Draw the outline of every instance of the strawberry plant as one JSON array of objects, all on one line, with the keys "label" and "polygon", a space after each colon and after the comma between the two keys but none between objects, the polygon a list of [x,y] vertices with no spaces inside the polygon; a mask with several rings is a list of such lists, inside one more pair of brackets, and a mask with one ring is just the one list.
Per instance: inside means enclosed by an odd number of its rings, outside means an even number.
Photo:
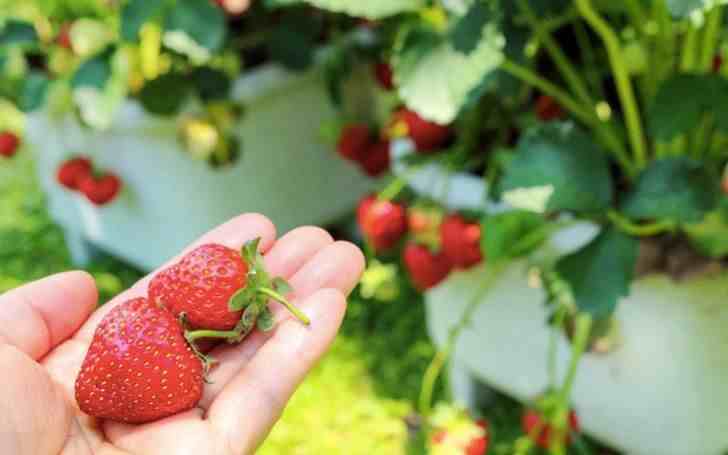
[{"label": "strawberry plant", "polygon": [[[447,279],[451,271],[481,265],[484,271],[497,269],[514,260],[527,260],[547,298],[550,316],[546,323],[572,341],[573,359],[563,383],[552,381],[553,397],[548,413],[555,417],[563,437],[574,373],[585,350],[608,350],[615,344],[601,339],[614,333],[612,323],[619,301],[630,295],[632,283],[646,275],[662,274],[672,281],[725,272],[728,261],[728,193],[726,183],[728,128],[722,111],[728,102],[728,71],[723,63],[728,45],[723,2],[679,1],[513,0],[431,1],[405,0],[377,2],[306,0],[308,4],[346,15],[366,18],[378,44],[371,61],[382,101],[375,122],[390,141],[391,179],[385,181],[378,199],[412,207],[429,204],[445,215],[434,221],[441,236],[432,236],[431,220],[418,214],[411,218],[400,257],[416,286],[424,291]],[[580,223],[594,227],[596,234],[568,254],[554,255],[550,242],[555,234]],[[444,348],[445,358],[480,299],[476,296]],[[554,453],[563,453],[566,437],[552,439],[537,431],[536,440]],[[427,398],[434,376],[428,375],[422,395]],[[433,361],[435,377],[443,362],[442,354]],[[481,191],[485,194],[481,200],[467,197]],[[384,65],[391,67],[391,85]],[[425,398],[423,412],[430,411]]]}]

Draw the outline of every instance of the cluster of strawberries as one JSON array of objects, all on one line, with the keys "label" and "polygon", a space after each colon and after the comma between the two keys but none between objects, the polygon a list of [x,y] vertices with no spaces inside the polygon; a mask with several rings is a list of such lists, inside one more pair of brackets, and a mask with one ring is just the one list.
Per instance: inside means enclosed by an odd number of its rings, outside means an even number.
[{"label": "cluster of strawberries", "polygon": [[[342,158],[357,163],[364,173],[372,177],[379,177],[390,169],[390,141],[399,138],[408,137],[414,142],[417,153],[426,154],[435,152],[448,143],[452,137],[451,127],[426,120],[413,111],[402,107],[393,112],[388,124],[377,134],[376,129],[365,123],[352,123],[345,126],[342,130],[337,143],[337,152]],[[380,62],[373,65],[373,74],[381,88],[388,91],[394,88],[392,69],[387,63]]]},{"label": "cluster of strawberries", "polygon": [[197,345],[198,340],[225,340],[232,343],[239,342],[256,327],[264,332],[273,328],[274,318],[268,306],[269,298],[277,299],[307,325],[309,320],[280,295],[291,291],[282,279],[270,277],[264,268],[262,257],[258,250],[258,239],[247,243],[240,252],[217,244],[202,245],[184,256],[180,261],[156,275],[150,283],[147,296],[123,302],[107,313],[97,328],[75,384],[75,397],[81,410],[92,416],[130,423],[146,423],[196,407],[202,395],[204,377],[212,361]]},{"label": "cluster of strawberries", "polygon": [[95,171],[93,164],[90,158],[83,156],[79,156],[64,161],[59,167],[56,174],[56,178],[59,184],[67,189],[81,193],[94,205],[101,206],[108,204],[115,200],[122,188],[122,182],[120,178],[114,174],[108,171],[100,172]]},{"label": "cluster of strawberries", "polygon": [[16,154],[20,144],[20,140],[18,136],[14,133],[9,131],[0,132],[0,156],[6,158],[12,158]]},{"label": "cluster of strawberries", "polygon": [[372,249],[377,253],[384,253],[393,250],[409,232],[410,236],[402,252],[403,262],[415,287],[421,291],[434,287],[446,278],[453,269],[469,269],[482,261],[483,257],[480,244],[481,228],[478,223],[466,220],[463,216],[454,213],[443,217],[430,215],[416,208],[408,209],[405,205],[392,201],[380,200],[375,196],[371,195],[360,201],[357,212],[357,219],[361,230]]}]

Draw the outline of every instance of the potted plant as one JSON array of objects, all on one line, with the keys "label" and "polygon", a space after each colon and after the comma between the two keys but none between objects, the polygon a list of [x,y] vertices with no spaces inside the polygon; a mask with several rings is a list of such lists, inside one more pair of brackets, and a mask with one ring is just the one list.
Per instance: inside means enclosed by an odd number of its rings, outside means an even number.
[{"label": "potted plant", "polygon": [[[512,449],[519,454],[537,448],[563,454],[576,428],[631,454],[720,454],[728,448],[723,409],[728,405],[724,333],[728,287],[728,177],[726,173],[728,128],[721,113],[728,100],[728,70],[721,62],[726,51],[725,10],[721,2],[552,1],[372,2],[309,0],[313,4],[375,21],[381,39],[380,57],[391,66],[396,110],[379,124],[390,140],[395,180],[359,205],[359,220],[372,254],[400,262],[426,296],[431,334],[443,348],[425,379],[422,409],[428,415],[432,386],[446,358],[450,357],[455,397],[474,406],[473,384],[481,381],[531,404],[532,410],[524,415],[524,436]],[[430,148],[422,138],[443,138]],[[579,425],[570,424],[572,410],[579,416]]]},{"label": "potted plant", "polygon": [[[319,125],[337,113],[328,89],[334,76],[330,66],[331,43],[366,49],[366,33],[356,33],[354,20],[322,13],[305,5],[281,9],[280,2],[257,2],[248,8],[248,2],[198,0],[109,2],[98,0],[76,0],[67,2],[23,2],[0,12],[0,41],[1,95],[27,114],[24,140],[32,145],[37,158],[37,168],[53,217],[64,227],[73,256],[82,263],[97,246],[146,269],[158,266],[180,247],[213,225],[244,211],[266,212],[282,232],[300,224],[329,222],[345,214],[373,181],[350,164],[337,160],[320,136]],[[369,91],[368,73],[354,74],[337,86],[334,100],[342,109],[367,115],[359,99]],[[151,240],[141,249],[136,240],[141,236]]]}]

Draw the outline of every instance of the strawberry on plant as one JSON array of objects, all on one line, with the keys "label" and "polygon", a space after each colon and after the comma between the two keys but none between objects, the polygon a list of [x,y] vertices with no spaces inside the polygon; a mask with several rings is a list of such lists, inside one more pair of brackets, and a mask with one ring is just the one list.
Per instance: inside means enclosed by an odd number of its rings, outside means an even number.
[{"label": "strawberry on plant", "polygon": [[358,162],[362,161],[366,154],[368,149],[373,142],[372,136],[369,126],[365,124],[350,124],[343,129],[340,135],[337,145],[337,151],[340,156],[346,159]]},{"label": "strawberry on plant", "polygon": [[447,126],[426,120],[421,117],[415,112],[408,109],[404,108],[394,113],[392,122],[389,128],[389,135],[393,137],[410,137],[415,144],[417,151],[421,153],[427,153],[432,152],[444,146],[449,141],[452,134],[451,129]]},{"label": "strawberry on plant", "polygon": [[184,334],[190,344],[201,338],[221,338],[233,343],[242,340],[256,325],[262,330],[270,330],[273,325],[273,316],[268,307],[269,299],[274,299],[282,304],[305,324],[309,324],[309,319],[282,296],[291,290],[283,279],[269,277],[258,249],[259,238],[245,244],[241,251],[216,244],[205,244],[188,253],[177,263],[157,274],[149,285],[149,297],[152,302],[167,309],[175,316],[181,318],[190,330]]},{"label": "strawberry on plant", "polygon": [[385,62],[378,62],[373,64],[372,68],[374,76],[380,87],[385,90],[388,91],[392,90],[394,87],[392,66]]},{"label": "strawberry on plant", "polygon": [[551,96],[545,95],[540,95],[536,101],[536,116],[542,121],[547,122],[564,118],[565,114],[561,107]]},{"label": "strawberry on plant", "polygon": [[438,405],[430,419],[434,432],[429,441],[430,455],[483,455],[487,453],[490,438],[487,421],[482,419],[475,421],[471,418],[467,411],[457,407],[446,405]]},{"label": "strawberry on plant", "polygon": [[371,177],[378,177],[387,172],[390,167],[390,143],[387,141],[379,141],[367,147],[365,154],[361,159],[360,164],[366,174]]},{"label": "strawberry on plant", "polygon": [[481,226],[477,223],[468,222],[461,216],[457,214],[452,214],[445,219],[441,225],[440,230],[440,240],[443,253],[455,268],[466,269],[478,264],[482,259],[482,255],[480,243],[481,235]]},{"label": "strawberry on plant", "polygon": [[80,178],[77,185],[79,191],[85,195],[87,199],[95,205],[100,206],[106,205],[114,200],[122,189],[122,183],[119,177],[112,173],[105,173],[97,177],[92,173],[89,174]]},{"label": "strawberry on plant", "polygon": [[67,22],[62,25],[58,34],[56,38],[56,43],[60,46],[69,50],[72,50],[72,47],[70,35],[71,23]]},{"label": "strawberry on plant", "polygon": [[0,156],[4,157],[9,158],[13,157],[16,153],[20,143],[20,140],[17,135],[12,132],[8,131],[4,131],[0,133]]},{"label": "strawberry on plant", "polygon": [[414,243],[410,243],[405,248],[403,252],[403,262],[415,287],[420,291],[425,291],[437,285],[445,279],[450,273],[452,266],[443,253],[433,253],[428,247]]},{"label": "strawberry on plant", "polygon": [[357,211],[357,218],[360,229],[367,240],[376,252],[382,252],[393,248],[405,234],[407,230],[406,208],[402,205],[390,201],[382,200],[378,200],[375,195],[370,195],[360,201]]},{"label": "strawberry on plant", "polygon": [[93,166],[91,161],[88,157],[80,156],[64,161],[59,167],[56,176],[58,183],[67,189],[74,190],[78,189],[80,181],[91,175]]},{"label": "strawberry on plant", "polygon": [[118,305],[106,315],[97,328],[75,384],[75,396],[80,409],[91,416],[129,423],[145,423],[191,409],[200,401],[203,387],[203,365],[184,339],[182,327],[172,314],[141,297]]},{"label": "strawberry on plant", "polygon": [[408,208],[408,227],[411,238],[417,243],[428,246],[431,250],[439,250],[441,245],[440,236],[440,228],[443,218],[443,212],[441,208],[435,206],[420,205]]},{"label": "strawberry on plant", "polygon": [[[551,443],[552,434],[553,430],[551,426],[536,409],[527,409],[522,418],[522,429],[540,448],[548,449]],[[568,445],[571,440],[571,433],[579,432],[580,426],[575,411],[571,410],[568,415],[569,432],[566,436],[564,441]]]}]

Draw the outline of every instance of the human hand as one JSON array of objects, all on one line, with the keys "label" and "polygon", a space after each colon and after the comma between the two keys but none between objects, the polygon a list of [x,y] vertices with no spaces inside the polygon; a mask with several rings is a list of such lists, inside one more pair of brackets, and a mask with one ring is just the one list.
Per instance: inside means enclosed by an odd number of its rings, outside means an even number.
[{"label": "human hand", "polygon": [[322,229],[310,227],[296,229],[276,241],[273,224],[261,215],[245,214],[221,226],[197,240],[189,249],[204,243],[217,243],[238,249],[247,241],[260,236],[267,269],[272,275],[286,278],[294,288],[293,300],[312,320],[308,328],[295,320],[277,303],[270,305],[276,317],[276,329],[267,333],[255,331],[240,344],[216,347],[210,354],[220,362],[210,373],[211,384],[206,384],[202,399],[195,409],[144,425],[130,425],[92,418],[80,412],[74,398],[74,383],[98,323],[112,307],[132,298],[144,296],[153,273],[96,311],[97,292],[92,278],[83,272],[69,272],[49,277],[0,296],[0,364],[3,376],[0,391],[0,453],[19,455],[71,454],[108,455],[210,454],[235,455],[252,453],[274,425],[297,386],[326,350],[337,333],[345,312],[345,297],[355,286],[364,266],[363,256],[355,246],[345,242],[336,242]]}]

